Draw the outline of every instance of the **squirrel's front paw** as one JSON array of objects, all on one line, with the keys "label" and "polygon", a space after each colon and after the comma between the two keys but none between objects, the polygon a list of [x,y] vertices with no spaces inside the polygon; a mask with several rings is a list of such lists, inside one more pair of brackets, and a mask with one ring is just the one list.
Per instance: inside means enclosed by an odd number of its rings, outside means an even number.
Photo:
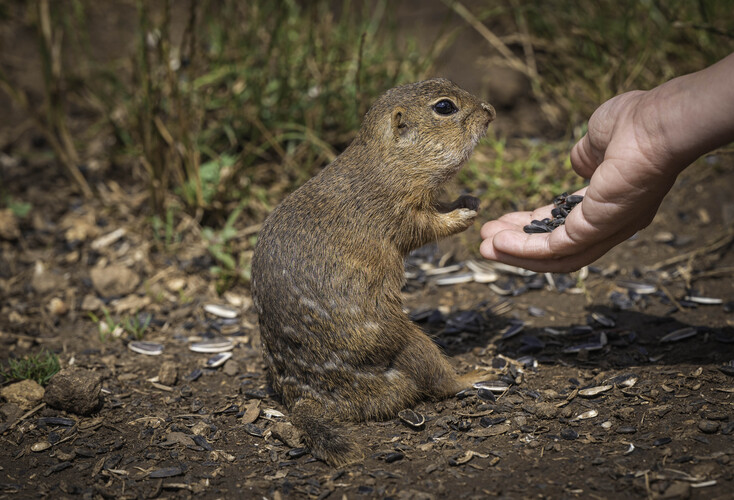
[{"label": "squirrel's front paw", "polygon": [[461,195],[458,199],[451,204],[451,209],[468,209],[472,211],[478,211],[480,203],[479,199],[473,196],[464,194],[466,195]]},{"label": "squirrel's front paw", "polygon": [[459,230],[463,230],[471,226],[478,215],[476,211],[468,208],[459,208],[449,213],[448,215],[451,216],[454,222],[459,228]]}]

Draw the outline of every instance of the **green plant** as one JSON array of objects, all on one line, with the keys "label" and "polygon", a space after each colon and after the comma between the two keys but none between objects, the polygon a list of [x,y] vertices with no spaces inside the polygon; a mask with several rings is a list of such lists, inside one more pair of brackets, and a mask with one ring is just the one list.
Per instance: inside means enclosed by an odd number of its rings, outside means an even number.
[{"label": "green plant", "polygon": [[[525,75],[531,83],[533,93],[547,119],[562,132],[569,132],[575,124],[585,120],[603,102],[624,91],[650,88],[678,75],[699,70],[731,53],[734,39],[734,0],[705,0],[694,2],[683,0],[636,0],[581,2],[570,0],[550,0],[542,2],[524,2],[509,0],[502,8],[493,3],[473,5],[471,11],[458,1],[443,0],[491,45],[500,61]],[[492,28],[500,25],[502,32],[496,35]]]},{"label": "green plant", "polygon": [[[348,143],[370,100],[384,89],[414,78],[427,71],[433,57],[420,54],[415,44],[402,45],[391,30],[386,0],[362,8],[344,1],[337,16],[332,2],[283,0],[275,2],[246,2],[223,0],[213,10],[207,2],[190,2],[183,38],[171,38],[171,1],[165,1],[157,8],[138,1],[138,40],[131,82],[114,67],[104,70],[93,91],[126,154],[138,159],[150,178],[151,199],[161,214],[172,186],[187,210],[200,209],[225,215],[235,200],[257,200],[265,186],[275,188],[267,192],[268,200],[302,182],[337,155],[335,151]],[[246,208],[259,218],[268,207],[256,202]],[[122,105],[125,113],[113,112]],[[377,32],[386,27],[388,36]]]},{"label": "green plant", "polygon": [[28,202],[18,201],[14,197],[0,193],[0,203],[10,209],[15,216],[22,219],[26,217],[30,212],[32,208],[32,204]]},{"label": "green plant", "polygon": [[134,314],[129,316],[124,317],[122,323],[124,330],[136,340],[142,340],[147,329],[153,317],[149,314]]},{"label": "green plant", "polygon": [[59,360],[56,354],[45,350],[37,354],[26,356],[20,359],[10,359],[8,369],[6,370],[0,370],[0,374],[5,378],[9,380],[22,380],[27,379],[34,380],[41,385],[46,385],[50,378],[60,370],[60,365]]},{"label": "green plant", "polygon": [[175,244],[180,243],[181,235],[175,232],[175,220],[176,216],[179,211],[178,207],[170,203],[165,209],[165,221],[159,214],[155,214],[150,218],[154,241],[159,245],[166,249],[171,250]]},{"label": "green plant", "polygon": [[234,245],[234,241],[238,236],[238,232],[234,226],[243,209],[243,205],[241,203],[229,216],[223,227],[219,231],[209,227],[202,228],[202,236],[207,243],[207,248],[210,254],[217,263],[209,269],[217,280],[217,290],[220,292],[230,287],[238,280],[248,283],[250,279],[250,267],[252,255],[252,250],[236,251]]},{"label": "green plant", "polygon": [[96,323],[99,337],[102,342],[106,342],[111,338],[118,338],[123,334],[124,329],[121,323],[113,319],[108,309],[103,307],[104,318],[100,318],[92,312],[88,312],[88,315],[93,322]]},{"label": "green plant", "polygon": [[37,108],[31,102],[26,91],[13,83],[5,72],[0,67],[0,88],[22,109],[26,111],[52,148],[56,157],[79,188],[84,196],[88,198],[92,197],[92,191],[78,167],[80,162],[78,152],[68,125],[66,106],[65,71],[66,67],[62,58],[62,45],[64,30],[60,15],[56,9],[60,8],[59,2],[49,2],[49,0],[35,0],[29,3],[29,14],[37,34],[43,81],[43,104]]}]

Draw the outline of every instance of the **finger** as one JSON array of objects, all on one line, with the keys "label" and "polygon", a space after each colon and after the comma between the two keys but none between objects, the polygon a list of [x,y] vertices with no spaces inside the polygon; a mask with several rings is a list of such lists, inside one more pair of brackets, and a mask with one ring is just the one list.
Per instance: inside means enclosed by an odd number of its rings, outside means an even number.
[{"label": "finger", "polygon": [[483,240],[494,238],[494,235],[503,230],[516,230],[523,225],[523,222],[517,223],[507,216],[515,214],[508,214],[499,219],[491,221],[485,223],[480,230],[480,235]]},{"label": "finger", "polygon": [[[492,239],[485,240],[480,247],[480,254],[486,258],[538,272],[569,272],[577,270],[586,265],[590,264],[606,253],[612,248],[630,237],[635,231],[626,228],[611,237],[573,254],[564,256],[555,256],[547,257],[545,252],[539,252],[544,256],[539,258],[538,253],[532,253],[533,247],[528,247],[526,253],[514,254],[506,252],[503,240],[507,235],[508,231],[499,233]],[[536,244],[538,248],[543,248],[543,240],[550,241],[550,235],[532,235],[534,240],[538,240]]]},{"label": "finger", "polygon": [[572,167],[578,174],[584,178],[589,179],[601,162],[601,159],[598,159],[592,147],[590,138],[587,132],[573,147],[570,154],[570,159]]}]

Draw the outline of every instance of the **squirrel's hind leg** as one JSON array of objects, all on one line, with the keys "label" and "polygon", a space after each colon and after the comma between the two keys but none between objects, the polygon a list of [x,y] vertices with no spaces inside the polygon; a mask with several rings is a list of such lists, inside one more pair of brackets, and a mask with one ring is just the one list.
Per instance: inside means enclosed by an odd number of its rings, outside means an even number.
[{"label": "squirrel's hind leg", "polygon": [[342,466],[361,461],[365,457],[356,447],[355,442],[348,438],[346,430],[343,426],[327,414],[323,404],[313,399],[299,399],[290,410],[292,424],[303,433],[303,441],[310,449],[313,456],[333,466]]}]

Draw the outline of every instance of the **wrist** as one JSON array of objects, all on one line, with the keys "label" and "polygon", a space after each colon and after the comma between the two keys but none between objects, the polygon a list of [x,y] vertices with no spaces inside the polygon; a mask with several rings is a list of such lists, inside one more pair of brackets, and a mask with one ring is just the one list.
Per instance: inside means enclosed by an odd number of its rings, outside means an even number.
[{"label": "wrist", "polygon": [[680,171],[700,156],[729,142],[734,140],[734,87],[731,83],[734,79],[734,53],[714,65],[701,71],[676,78],[649,91],[643,98],[649,105],[642,107],[646,122],[655,130],[658,152],[670,167]]}]

